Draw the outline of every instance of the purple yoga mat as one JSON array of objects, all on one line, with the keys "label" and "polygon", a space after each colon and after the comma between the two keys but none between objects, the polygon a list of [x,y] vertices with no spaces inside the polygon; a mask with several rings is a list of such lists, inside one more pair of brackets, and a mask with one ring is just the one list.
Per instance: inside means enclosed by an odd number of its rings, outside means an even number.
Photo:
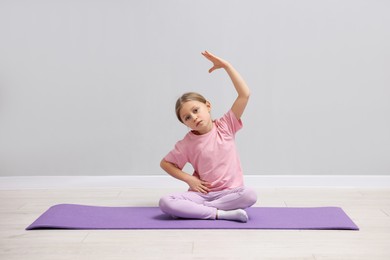
[{"label": "purple yoga mat", "polygon": [[254,207],[246,209],[250,220],[246,223],[242,223],[233,221],[214,220],[175,219],[162,213],[158,207],[110,207],[90,206],[70,204],[60,204],[50,208],[25,230],[42,229],[330,229],[357,230],[359,229],[341,208],[335,207],[302,208],[272,207]]}]

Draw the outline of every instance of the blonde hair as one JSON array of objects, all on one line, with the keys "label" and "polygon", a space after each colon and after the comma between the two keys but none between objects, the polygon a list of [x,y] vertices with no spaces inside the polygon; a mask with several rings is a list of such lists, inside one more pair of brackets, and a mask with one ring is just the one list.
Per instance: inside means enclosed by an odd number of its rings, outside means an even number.
[{"label": "blonde hair", "polygon": [[183,104],[189,101],[198,101],[206,104],[207,102],[207,101],[201,94],[194,92],[186,92],[188,93],[184,93],[181,97],[177,99],[176,103],[175,108],[176,115],[178,119],[182,124],[183,122],[180,116],[180,111],[182,107]]}]

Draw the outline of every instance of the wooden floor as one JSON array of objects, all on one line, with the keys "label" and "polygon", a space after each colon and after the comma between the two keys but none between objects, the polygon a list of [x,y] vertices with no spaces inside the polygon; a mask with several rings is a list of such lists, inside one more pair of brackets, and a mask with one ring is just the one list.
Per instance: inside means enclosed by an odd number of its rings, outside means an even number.
[{"label": "wooden floor", "polygon": [[0,259],[8,260],[17,259],[39,260],[50,259],[108,259],[112,260],[119,259],[376,259],[390,259],[390,189],[296,188],[264,188],[258,189],[259,200],[256,206],[340,206],[360,228],[360,231],[256,230],[49,230],[27,231],[23,230],[53,204],[68,203],[109,206],[156,206],[160,196],[178,190],[162,189],[90,188],[92,189],[54,189],[40,190],[34,189],[0,190]]}]

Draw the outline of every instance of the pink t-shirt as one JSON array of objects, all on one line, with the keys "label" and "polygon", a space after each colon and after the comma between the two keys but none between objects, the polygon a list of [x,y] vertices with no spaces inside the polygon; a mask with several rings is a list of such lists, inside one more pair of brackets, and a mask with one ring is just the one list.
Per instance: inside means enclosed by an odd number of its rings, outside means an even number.
[{"label": "pink t-shirt", "polygon": [[192,132],[187,133],[181,141],[177,142],[174,149],[168,153],[164,159],[169,162],[174,164],[182,170],[186,163],[190,163],[195,170],[194,175],[198,175],[201,179],[211,184],[211,191],[219,191],[243,186],[243,175],[238,153],[235,144],[235,133],[242,128],[242,122],[236,118],[233,112],[230,109],[222,118],[215,120],[211,131],[202,135],[197,135]]}]

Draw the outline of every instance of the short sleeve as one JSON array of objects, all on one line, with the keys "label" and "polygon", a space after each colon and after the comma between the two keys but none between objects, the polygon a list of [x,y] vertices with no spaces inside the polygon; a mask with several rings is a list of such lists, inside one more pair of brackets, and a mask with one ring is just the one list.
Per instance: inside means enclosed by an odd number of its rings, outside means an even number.
[{"label": "short sleeve", "polygon": [[229,110],[224,116],[219,119],[217,123],[218,123],[219,128],[226,134],[229,134],[234,136],[236,132],[240,130],[243,126],[241,119],[239,121],[236,117],[232,111],[233,110]]},{"label": "short sleeve", "polygon": [[164,158],[164,160],[176,165],[179,169],[183,169],[183,168],[188,161],[186,152],[185,151],[183,141],[184,140],[177,142],[173,150],[170,151]]}]

